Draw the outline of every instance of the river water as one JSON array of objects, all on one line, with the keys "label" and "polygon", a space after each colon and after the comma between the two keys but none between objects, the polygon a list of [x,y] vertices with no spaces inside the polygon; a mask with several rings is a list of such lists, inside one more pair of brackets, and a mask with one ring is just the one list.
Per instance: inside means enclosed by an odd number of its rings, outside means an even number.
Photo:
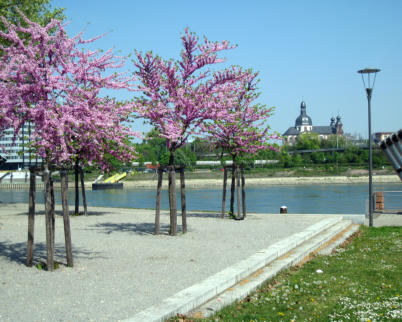
[{"label": "river water", "polygon": [[[365,213],[367,208],[368,184],[355,184],[343,185],[338,184],[334,185],[297,185],[254,187],[247,187],[246,192],[247,212],[268,213],[278,213],[281,206],[288,206],[288,213],[313,214],[358,214]],[[134,208],[155,208],[156,189],[142,189],[104,190],[86,191],[88,204],[90,206],[125,207]],[[214,188],[215,189],[186,189],[187,210],[221,211],[222,190]],[[28,190],[10,190],[0,189],[0,203],[22,203],[28,203]],[[402,192],[397,193],[385,193],[385,209],[402,209]],[[402,191],[402,184],[374,184],[374,191]],[[161,209],[169,209],[167,191],[162,191]],[[74,198],[74,191],[69,189],[69,203],[73,206]],[[37,192],[37,202],[43,203],[43,193]],[[56,190],[56,203],[60,203],[60,191]],[[180,209],[180,196],[178,191],[177,200],[177,205]],[[226,196],[228,202],[230,190]]]}]

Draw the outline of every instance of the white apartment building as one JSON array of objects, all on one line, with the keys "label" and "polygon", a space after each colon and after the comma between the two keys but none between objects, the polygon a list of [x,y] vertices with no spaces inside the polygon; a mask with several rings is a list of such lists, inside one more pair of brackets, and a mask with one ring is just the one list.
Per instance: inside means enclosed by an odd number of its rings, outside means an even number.
[{"label": "white apartment building", "polygon": [[31,165],[37,164],[42,161],[40,160],[35,153],[31,152],[28,146],[30,139],[30,134],[32,129],[30,124],[26,124],[20,131],[18,135],[14,141],[14,130],[11,128],[4,131],[0,136],[0,156],[7,161],[0,166],[0,170],[15,170],[28,168]]}]

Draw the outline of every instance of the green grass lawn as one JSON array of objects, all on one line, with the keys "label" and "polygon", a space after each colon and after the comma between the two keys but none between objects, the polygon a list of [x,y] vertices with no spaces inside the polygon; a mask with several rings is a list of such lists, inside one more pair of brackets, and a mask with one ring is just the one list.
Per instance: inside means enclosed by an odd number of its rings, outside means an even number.
[{"label": "green grass lawn", "polygon": [[223,309],[208,320],[213,321],[402,321],[402,262],[402,227],[392,227],[372,228],[362,227],[361,231],[353,241],[345,246],[338,249],[328,256],[317,256],[300,268],[291,268],[279,274],[273,279],[268,281],[258,290],[243,300]]}]

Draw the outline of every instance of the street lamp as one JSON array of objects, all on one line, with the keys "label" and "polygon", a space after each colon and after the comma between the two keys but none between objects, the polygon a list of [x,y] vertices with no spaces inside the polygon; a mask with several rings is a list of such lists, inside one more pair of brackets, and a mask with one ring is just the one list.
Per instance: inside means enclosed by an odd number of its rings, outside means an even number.
[{"label": "street lamp", "polygon": [[[372,146],[371,123],[371,99],[372,93],[374,86],[377,72],[380,72],[380,69],[367,68],[358,71],[362,76],[363,83],[366,90],[367,97],[368,101],[368,124],[369,146],[369,226],[372,227],[373,225],[373,203],[372,180]],[[371,77],[372,74],[374,74],[372,78]]]}]

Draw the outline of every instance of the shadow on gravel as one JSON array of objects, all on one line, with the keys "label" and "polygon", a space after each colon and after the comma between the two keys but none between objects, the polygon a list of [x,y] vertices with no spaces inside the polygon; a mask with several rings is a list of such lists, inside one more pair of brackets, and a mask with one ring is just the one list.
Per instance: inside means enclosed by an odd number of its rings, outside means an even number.
[{"label": "shadow on gravel", "polygon": [[[112,214],[112,212],[90,211],[88,213],[88,217],[91,216],[97,216],[108,215]],[[70,218],[79,217],[84,216],[84,213],[82,212],[79,213],[79,215],[73,215],[73,213],[70,209]],[[36,211],[35,214],[35,216],[44,216],[45,212],[43,211]],[[55,210],[55,215],[61,217],[63,216],[63,214],[61,210]],[[28,212],[29,211],[15,214],[17,216],[28,216]]]},{"label": "shadow on gravel", "polygon": [[[194,212],[189,212],[191,213],[187,213],[187,217],[205,218],[220,218],[220,216],[221,214],[216,213],[212,213]],[[178,217],[182,217],[181,216],[178,212]]]},{"label": "shadow on gravel", "polygon": [[[139,235],[154,235],[154,231],[155,227],[154,223],[101,223],[89,227],[92,230],[98,230],[103,233],[108,234],[115,232],[131,233]],[[169,231],[169,225],[161,224],[160,227],[160,235],[168,235]],[[177,225],[177,229],[179,233],[182,230],[181,225]]]},{"label": "shadow on gravel", "polygon": [[[0,242],[0,257],[6,258],[10,261],[25,264],[26,260],[27,243],[18,243]],[[90,259],[95,258],[103,258],[99,252],[95,252],[87,250],[78,249],[73,246],[73,259],[80,258]],[[38,243],[34,245],[34,262],[42,261],[46,262],[46,247],[45,243]],[[66,263],[66,258],[65,247],[60,245],[55,245],[55,260],[56,260],[62,263]]]}]

